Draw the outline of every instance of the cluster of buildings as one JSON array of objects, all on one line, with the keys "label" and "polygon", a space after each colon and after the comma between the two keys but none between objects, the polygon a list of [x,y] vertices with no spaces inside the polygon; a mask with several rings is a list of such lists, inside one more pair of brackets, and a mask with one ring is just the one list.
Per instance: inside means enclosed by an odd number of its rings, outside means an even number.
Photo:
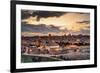
[{"label": "cluster of buildings", "polygon": [[75,53],[77,50],[78,52],[78,50],[77,46],[84,45],[90,45],[90,37],[87,35],[79,35],[75,36],[77,35],[73,35],[65,36],[67,35],[61,36],[51,36],[51,34],[47,35],[49,36],[44,36],[38,37],[40,36],[30,37],[22,37],[21,50],[22,53],[35,54],[51,54],[49,55],[54,54],[60,54],[67,53],[69,48],[66,48],[66,46],[71,45],[75,45],[71,47],[75,49],[73,49]]}]

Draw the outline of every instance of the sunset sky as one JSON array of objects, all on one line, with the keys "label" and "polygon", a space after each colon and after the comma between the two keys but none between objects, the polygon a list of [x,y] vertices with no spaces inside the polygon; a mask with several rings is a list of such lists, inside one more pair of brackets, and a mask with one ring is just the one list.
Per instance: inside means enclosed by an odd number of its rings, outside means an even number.
[{"label": "sunset sky", "polygon": [[47,11],[43,11],[27,10],[23,10],[21,11],[21,15],[22,31],[22,35],[30,35],[28,36],[37,35],[46,35],[50,33],[54,35],[58,35],[69,34],[69,33],[74,34],[85,34],[89,35],[90,31],[90,15],[89,13],[85,13],[71,12],[59,12]]}]

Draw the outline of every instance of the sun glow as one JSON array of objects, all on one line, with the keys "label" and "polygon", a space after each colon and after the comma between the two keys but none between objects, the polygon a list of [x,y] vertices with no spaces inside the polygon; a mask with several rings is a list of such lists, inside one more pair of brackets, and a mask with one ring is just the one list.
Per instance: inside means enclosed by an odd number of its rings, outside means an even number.
[{"label": "sun glow", "polygon": [[21,20],[23,21],[21,22],[26,22],[28,24],[38,25],[39,24],[44,24],[49,25],[60,26],[60,29],[66,29],[74,31],[80,31],[82,29],[87,29],[87,24],[86,26],[84,22],[84,24],[76,23],[77,21],[86,19],[87,17],[89,20],[89,16],[84,15],[84,16],[80,14],[74,13],[68,13],[67,15],[67,13],[59,17],[53,17],[41,18],[40,21],[35,20],[37,19],[37,16],[34,17],[30,16],[29,18]]}]

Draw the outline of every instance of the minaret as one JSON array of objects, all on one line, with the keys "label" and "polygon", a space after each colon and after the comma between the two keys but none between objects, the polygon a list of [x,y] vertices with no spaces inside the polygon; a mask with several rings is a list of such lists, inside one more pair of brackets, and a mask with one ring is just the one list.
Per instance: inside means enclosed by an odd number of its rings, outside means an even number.
[{"label": "minaret", "polygon": [[49,34],[48,37],[49,37],[49,41],[51,41],[51,34]]},{"label": "minaret", "polygon": [[51,34],[49,34],[49,37],[51,37]]}]

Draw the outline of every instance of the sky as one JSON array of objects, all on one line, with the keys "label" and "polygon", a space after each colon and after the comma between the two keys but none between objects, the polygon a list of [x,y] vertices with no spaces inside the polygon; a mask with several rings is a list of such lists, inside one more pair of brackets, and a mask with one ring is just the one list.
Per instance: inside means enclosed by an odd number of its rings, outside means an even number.
[{"label": "sky", "polygon": [[28,10],[21,10],[21,25],[22,35],[27,36],[42,35],[46,35],[50,34],[54,35],[73,34],[77,34],[75,35],[80,34],[89,35],[90,33],[90,13],[86,13],[72,12],[62,12],[48,11],[44,11]]}]

